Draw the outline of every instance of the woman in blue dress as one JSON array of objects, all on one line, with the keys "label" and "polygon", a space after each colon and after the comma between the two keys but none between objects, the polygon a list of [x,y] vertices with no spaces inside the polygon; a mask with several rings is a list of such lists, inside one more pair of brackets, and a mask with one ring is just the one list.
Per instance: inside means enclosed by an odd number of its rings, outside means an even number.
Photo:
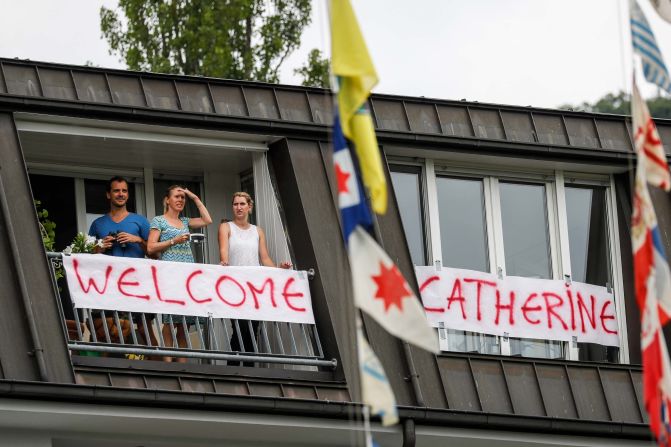
[{"label": "woman in blue dress", "polygon": [[[178,185],[173,185],[168,188],[164,197],[164,214],[153,219],[150,224],[150,231],[147,246],[147,251],[150,256],[158,256],[159,259],[168,261],[193,263],[194,260],[189,242],[190,229],[198,229],[213,223],[208,211],[197,195],[185,188]],[[166,347],[173,347],[171,325],[177,329],[176,336],[179,348],[187,346],[185,329],[183,324],[170,325],[171,316],[164,316],[162,334]],[[185,207],[187,198],[193,200],[200,214],[199,218],[190,218],[179,216]],[[195,317],[187,317],[187,324],[195,323]],[[186,362],[186,358],[179,358],[177,362]],[[164,361],[172,361],[171,357],[165,357]]]}]

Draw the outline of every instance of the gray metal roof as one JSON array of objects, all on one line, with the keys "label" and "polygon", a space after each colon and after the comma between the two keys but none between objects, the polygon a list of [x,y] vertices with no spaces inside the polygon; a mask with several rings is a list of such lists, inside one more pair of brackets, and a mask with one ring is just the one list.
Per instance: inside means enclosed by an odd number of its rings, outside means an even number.
[{"label": "gray metal roof", "polygon": [[306,399],[321,401],[350,402],[351,399],[345,382],[333,380],[332,374],[313,371],[306,372],[267,368],[238,368],[237,373],[232,371],[231,367],[227,368],[226,375],[222,375],[222,367],[215,365],[193,365],[185,371],[184,367],[158,362],[152,362],[146,365],[133,360],[89,357],[76,357],[72,359],[75,366],[75,380],[77,384],[87,385],[154,390],[164,390],[188,392],[198,392],[227,395]]},{"label": "gray metal roof", "polygon": [[[493,414],[595,421],[610,423],[647,424],[647,415],[642,405],[642,380],[640,366],[540,360],[455,353],[444,353],[436,358],[441,381],[439,385],[447,404],[441,407],[427,405],[432,408],[477,414]],[[97,386],[207,393],[230,395],[321,400],[336,402],[352,402],[345,383],[329,380],[326,375],[307,373],[284,371],[275,378],[272,374],[273,370],[241,371],[239,376],[228,374],[222,377],[221,370],[215,366],[198,368],[187,372],[170,370],[170,365],[157,365],[143,371],[143,365],[124,359],[83,358],[74,359],[76,384]]]},{"label": "gray metal roof", "polygon": [[[208,115],[247,118],[323,126],[332,123],[332,99],[329,91],[322,89],[196,77],[144,73],[8,59],[0,59],[0,94],[56,100]],[[385,95],[372,95],[370,105],[377,130],[406,134],[415,134],[520,143],[532,145],[588,149],[603,151],[629,152],[632,148],[629,118],[621,116],[510,106]],[[658,126],[667,151],[671,153],[671,122],[658,120]]]},{"label": "gray metal roof", "polygon": [[647,415],[642,407],[641,370],[627,365],[602,364],[571,362],[559,362],[512,358],[451,354],[438,357],[438,363],[448,407],[455,410],[562,418],[634,423],[647,423]]}]

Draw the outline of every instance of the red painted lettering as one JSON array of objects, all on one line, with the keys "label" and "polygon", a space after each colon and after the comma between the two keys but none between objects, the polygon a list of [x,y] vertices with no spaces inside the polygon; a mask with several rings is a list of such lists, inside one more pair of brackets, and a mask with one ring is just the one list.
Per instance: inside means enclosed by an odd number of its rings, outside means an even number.
[{"label": "red painted lettering", "polygon": [[510,296],[510,300],[509,304],[501,304],[501,293],[497,288],[496,293],[496,311],[495,324],[499,325],[500,312],[503,309],[507,310],[509,314],[508,320],[510,325],[514,325],[514,317],[513,308],[515,299],[515,295],[514,291],[510,291],[509,296]]},{"label": "red painted lettering", "polygon": [[585,316],[582,311],[584,310],[588,319],[592,329],[596,329],[595,308],[595,297],[590,295],[591,303],[591,316],[584,302],[580,292],[577,292],[577,301],[579,313],[581,321],[581,330],[584,334],[586,332],[585,325]]},{"label": "red painted lettering", "polygon": [[435,281],[437,281],[440,279],[439,276],[434,275],[426,279],[422,284],[419,289],[420,293],[430,284]]},{"label": "red painted lettering", "polygon": [[[546,306],[547,320],[548,328],[551,329],[552,327],[552,316],[556,317],[559,321],[564,329],[564,330],[568,330],[568,325],[564,322],[562,318],[554,309],[562,306],[564,301],[561,296],[551,292],[543,292],[542,295],[545,301]],[[556,303],[552,304],[550,303],[550,298],[554,298]]]},{"label": "red painted lettering", "polygon": [[481,296],[482,286],[485,285],[495,287],[498,285],[494,282],[480,279],[470,278],[464,278],[464,282],[473,283],[477,283],[477,320],[479,321],[482,319],[481,314]]},{"label": "red painted lettering", "polygon": [[[420,293],[421,294],[426,287],[430,284],[435,281],[437,281],[440,279],[439,277],[434,275],[426,279],[422,284],[419,289]],[[445,309],[441,307],[435,307],[437,308],[424,306],[424,309],[428,312],[444,313]]]},{"label": "red painted lettering", "polygon": [[200,303],[204,303],[212,301],[212,298],[208,298],[198,299],[194,296],[191,290],[191,282],[193,278],[197,275],[201,274],[204,272],[201,270],[196,270],[189,275],[186,281],[186,289],[189,296],[193,301],[200,304]]},{"label": "red painted lettering", "polygon": [[278,307],[275,301],[274,290],[274,283],[272,278],[268,278],[263,284],[260,289],[257,289],[252,283],[248,281],[247,284],[252,294],[254,301],[255,308],[259,310],[259,302],[257,297],[257,293],[261,295],[264,291],[267,285],[269,285],[270,293],[270,300],[273,308]]},{"label": "red painted lettering", "polygon": [[78,270],[79,262],[75,259],[73,259],[73,265],[75,273],[81,288],[83,292],[88,294],[90,289],[93,288],[99,294],[104,294],[107,288],[110,275],[112,271],[112,266],[107,266],[105,273],[105,280],[104,285],[101,290],[95,281],[92,277],[88,279],[88,287],[84,285],[84,282],[81,277]]},{"label": "red painted lettering", "polygon": [[605,322],[605,320],[615,320],[615,316],[611,314],[606,315],[606,309],[612,304],[611,301],[606,301],[603,305],[603,306],[600,313],[600,317],[601,325],[604,331],[611,334],[617,334],[617,331],[610,330],[610,329],[606,327]]},{"label": "red painted lettering", "polygon": [[449,310],[453,302],[458,301],[461,308],[462,317],[465,321],[466,317],[465,309],[464,307],[465,299],[463,296],[461,284],[460,280],[457,278],[454,283],[452,291],[450,296],[447,300],[447,310]]},{"label": "red painted lettering", "polygon": [[576,327],[575,316],[575,312],[572,293],[569,284],[565,284],[566,288],[567,297],[569,302],[571,314],[571,327],[575,332]]},{"label": "red painted lettering", "polygon": [[304,308],[296,307],[290,303],[289,298],[299,297],[303,297],[305,295],[301,292],[289,292],[289,288],[295,280],[292,276],[287,281],[283,289],[282,295],[286,303],[289,308],[295,311],[301,312],[305,312],[307,310]]},{"label": "red painted lettering", "polygon": [[[239,307],[245,302],[246,298],[246,294],[245,290],[241,284],[236,280],[230,276],[226,275],[222,275],[218,280],[215,287],[216,292],[220,300],[229,305],[235,307]],[[224,298],[220,292],[220,285],[226,280],[228,280],[235,284],[241,291],[242,295],[240,302],[234,303],[230,302]]]},{"label": "red painted lettering", "polygon": [[158,277],[157,273],[157,269],[155,266],[151,266],[152,275],[154,286],[156,292],[157,298],[161,301],[169,303],[178,304],[183,306],[186,304],[185,301],[175,299],[163,298],[160,291]]},{"label": "red painted lettering", "polygon": [[531,324],[536,325],[540,323],[540,320],[538,319],[533,320],[529,318],[527,314],[530,312],[536,312],[541,310],[541,305],[533,306],[529,306],[529,303],[539,295],[536,293],[531,293],[526,299],[524,304],[521,308],[522,313],[525,320]]},{"label": "red painted lettering", "polygon": [[128,268],[122,272],[117,281],[117,286],[118,290],[121,294],[125,296],[138,298],[148,300],[150,299],[149,295],[139,295],[130,293],[121,288],[128,286],[133,287],[137,287],[140,283],[137,281],[123,281],[127,274],[128,275],[136,271],[136,268]]}]

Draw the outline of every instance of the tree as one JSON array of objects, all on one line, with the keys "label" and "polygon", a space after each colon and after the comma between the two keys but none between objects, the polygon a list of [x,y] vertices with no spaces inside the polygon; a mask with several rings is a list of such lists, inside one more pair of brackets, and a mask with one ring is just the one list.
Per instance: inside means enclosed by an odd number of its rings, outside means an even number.
[{"label": "tree", "polygon": [[100,11],[101,31],[110,46],[110,54],[119,54],[130,69],[135,70],[274,82],[278,82],[278,70],[289,54],[299,46],[302,31],[310,22],[311,4],[309,0],[119,0],[119,8],[125,19],[120,19],[119,11],[102,7]]},{"label": "tree", "polygon": [[306,64],[297,69],[294,69],[294,73],[303,77],[302,85],[306,86],[328,88],[330,87],[330,63],[328,58],[323,57],[321,51],[317,49],[310,50]]},{"label": "tree", "polygon": [[[568,104],[560,106],[561,109],[580,110],[590,112],[629,115],[631,112],[629,95],[622,91],[616,94],[609,93],[598,100],[593,104],[585,102],[576,106]],[[657,118],[671,118],[671,99],[658,96],[646,101],[652,117]]]}]

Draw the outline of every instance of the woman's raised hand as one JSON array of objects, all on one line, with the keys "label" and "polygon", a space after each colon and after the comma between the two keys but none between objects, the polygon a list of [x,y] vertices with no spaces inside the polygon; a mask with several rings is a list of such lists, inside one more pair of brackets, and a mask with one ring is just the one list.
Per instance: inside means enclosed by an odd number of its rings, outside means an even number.
[{"label": "woman's raised hand", "polygon": [[196,200],[198,199],[198,196],[186,188],[181,188],[181,192],[182,190],[190,199],[195,201]]},{"label": "woman's raised hand", "polygon": [[291,269],[293,266],[291,262],[287,261],[284,261],[279,263],[279,268],[287,269]]}]

